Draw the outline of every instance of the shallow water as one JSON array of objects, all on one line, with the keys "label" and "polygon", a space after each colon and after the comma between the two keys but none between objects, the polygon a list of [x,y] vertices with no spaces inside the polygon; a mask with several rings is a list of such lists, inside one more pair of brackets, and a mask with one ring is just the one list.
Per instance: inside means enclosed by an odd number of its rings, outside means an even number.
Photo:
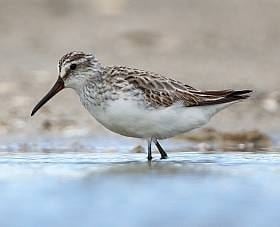
[{"label": "shallow water", "polygon": [[[239,153],[235,152],[219,153],[184,152],[169,152],[169,160],[160,160],[156,153],[154,161],[149,165],[146,160],[146,155],[142,153],[137,154],[129,152],[130,142],[122,143],[120,152],[113,151],[116,141],[110,140],[102,147],[98,140],[86,143],[87,139],[78,146],[69,145],[68,140],[50,140],[39,141],[33,144],[11,143],[2,143],[0,155],[0,226],[8,227],[26,226],[30,227],[45,226],[117,226],[125,227],[139,226],[279,226],[280,220],[279,212],[280,204],[280,154],[275,152],[265,153]],[[19,148],[30,149],[30,151],[20,151]],[[173,141],[169,148],[175,146]],[[80,146],[81,152],[77,152]]]}]

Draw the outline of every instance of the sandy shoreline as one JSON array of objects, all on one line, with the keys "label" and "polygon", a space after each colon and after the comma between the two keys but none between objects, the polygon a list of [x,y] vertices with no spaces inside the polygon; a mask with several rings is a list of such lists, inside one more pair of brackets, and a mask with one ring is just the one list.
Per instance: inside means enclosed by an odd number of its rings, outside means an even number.
[{"label": "sandy shoreline", "polygon": [[[74,92],[66,91],[60,94],[40,111],[36,117],[30,118],[31,109],[53,84],[57,78],[56,66],[58,59],[67,51],[77,49],[96,53],[98,58],[105,64],[128,65],[161,73],[202,89],[224,89],[228,88],[241,89],[247,88],[255,90],[252,98],[240,104],[235,105],[217,115],[207,126],[224,131],[238,131],[255,129],[271,133],[280,131],[280,70],[279,65],[280,31],[278,24],[280,3],[270,0],[264,2],[259,0],[252,3],[248,0],[229,1],[225,2],[215,1],[159,1],[142,1],[88,1],[84,0],[77,10],[75,2],[62,0],[56,2],[46,1],[30,1],[29,5],[14,1],[4,1],[0,11],[1,19],[0,28],[1,32],[0,53],[1,64],[0,91],[0,135],[50,133],[62,133],[68,130],[82,134],[107,133],[82,107]],[[12,12],[17,12],[16,17],[11,17]]]}]

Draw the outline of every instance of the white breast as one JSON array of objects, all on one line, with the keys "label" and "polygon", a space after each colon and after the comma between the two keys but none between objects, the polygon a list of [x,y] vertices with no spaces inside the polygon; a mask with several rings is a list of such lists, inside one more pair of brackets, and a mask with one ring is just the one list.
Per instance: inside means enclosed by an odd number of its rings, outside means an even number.
[{"label": "white breast", "polygon": [[88,110],[96,119],[98,121],[107,128],[112,131],[125,136],[141,138],[149,138],[153,136],[159,139],[169,138],[178,134],[186,132],[199,127],[207,123],[213,115],[230,104],[213,105],[197,107],[186,107],[176,104],[166,108],[154,109],[149,109],[140,106],[134,101],[116,100],[118,101],[107,101],[106,106],[96,106],[83,103]]}]

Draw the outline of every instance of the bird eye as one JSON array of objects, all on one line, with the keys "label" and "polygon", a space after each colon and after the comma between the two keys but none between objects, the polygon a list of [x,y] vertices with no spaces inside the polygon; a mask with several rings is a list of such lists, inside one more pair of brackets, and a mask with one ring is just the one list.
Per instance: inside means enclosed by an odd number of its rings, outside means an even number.
[{"label": "bird eye", "polygon": [[77,66],[77,64],[71,64],[70,67],[71,70],[75,70]]}]

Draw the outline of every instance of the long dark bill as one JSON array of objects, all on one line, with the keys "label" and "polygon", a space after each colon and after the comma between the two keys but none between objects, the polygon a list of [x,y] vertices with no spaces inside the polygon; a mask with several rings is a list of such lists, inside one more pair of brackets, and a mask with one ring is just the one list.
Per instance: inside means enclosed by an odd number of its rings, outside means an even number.
[{"label": "long dark bill", "polygon": [[51,89],[40,101],[34,108],[32,111],[31,116],[32,116],[46,103],[55,95],[64,88],[64,82],[63,80],[59,75],[58,79]]}]

